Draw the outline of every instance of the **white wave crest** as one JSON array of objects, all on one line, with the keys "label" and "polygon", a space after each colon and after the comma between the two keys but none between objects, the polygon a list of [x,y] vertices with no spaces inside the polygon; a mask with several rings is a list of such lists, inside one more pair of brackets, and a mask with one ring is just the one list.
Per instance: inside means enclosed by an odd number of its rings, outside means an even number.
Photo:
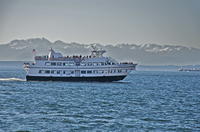
[{"label": "white wave crest", "polygon": [[17,78],[0,78],[0,81],[25,81],[25,79]]}]

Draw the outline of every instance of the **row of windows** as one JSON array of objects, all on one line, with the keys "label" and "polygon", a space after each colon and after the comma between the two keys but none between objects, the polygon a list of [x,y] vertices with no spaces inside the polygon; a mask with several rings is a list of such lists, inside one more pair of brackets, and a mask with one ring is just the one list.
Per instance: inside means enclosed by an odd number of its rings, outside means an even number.
[{"label": "row of windows", "polygon": [[[110,70],[81,70],[80,73],[83,74],[93,74],[91,73],[96,74],[111,73],[118,73],[127,72],[129,71],[125,69],[121,70],[123,69],[114,69]],[[42,74],[68,74],[66,75],[70,74],[74,74],[74,71],[72,70],[39,70],[39,73]]]},{"label": "row of windows", "polygon": [[45,65],[48,66],[74,66],[75,63],[73,62],[63,62],[65,63],[59,62],[46,62]]},{"label": "row of windows", "polygon": [[[89,63],[84,62],[82,63],[81,63],[78,65],[85,66],[98,66],[111,65],[115,65],[115,63],[109,62],[103,63],[105,62],[87,62]],[[46,62],[45,65],[48,66],[73,66],[76,64],[73,62],[63,62],[65,63],[61,62]]]},{"label": "row of windows", "polygon": [[92,62],[84,63],[84,62],[79,65],[84,66],[98,66],[111,65],[115,65],[115,63],[109,62]]},{"label": "row of windows", "polygon": [[65,71],[59,70],[39,70],[39,73],[42,74],[74,74],[74,71],[70,70],[63,70]]}]

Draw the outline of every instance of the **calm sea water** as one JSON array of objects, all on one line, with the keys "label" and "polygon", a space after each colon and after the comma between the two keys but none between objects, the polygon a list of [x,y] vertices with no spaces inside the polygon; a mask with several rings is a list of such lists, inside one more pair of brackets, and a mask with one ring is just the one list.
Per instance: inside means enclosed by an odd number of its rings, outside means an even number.
[{"label": "calm sea water", "polygon": [[4,63],[0,63],[0,131],[4,132],[5,131],[29,131],[33,132],[52,131],[56,131],[60,132],[65,131],[181,131],[200,131],[200,72],[146,72],[139,71],[131,73],[125,80],[120,82],[104,83],[92,83],[80,82],[76,83],[68,82],[28,82],[24,81],[25,73],[19,66],[19,63]]}]

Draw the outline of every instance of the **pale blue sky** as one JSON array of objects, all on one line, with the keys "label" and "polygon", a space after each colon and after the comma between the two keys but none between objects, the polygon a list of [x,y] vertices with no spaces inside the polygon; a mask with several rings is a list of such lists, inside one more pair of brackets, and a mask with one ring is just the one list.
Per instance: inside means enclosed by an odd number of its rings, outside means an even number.
[{"label": "pale blue sky", "polygon": [[52,41],[59,40],[67,42],[92,43],[112,44],[125,43],[129,43],[142,44],[147,43],[168,44],[192,46],[200,48],[200,0],[0,0],[0,43],[6,43],[14,39],[23,39],[39,37],[44,37]]}]

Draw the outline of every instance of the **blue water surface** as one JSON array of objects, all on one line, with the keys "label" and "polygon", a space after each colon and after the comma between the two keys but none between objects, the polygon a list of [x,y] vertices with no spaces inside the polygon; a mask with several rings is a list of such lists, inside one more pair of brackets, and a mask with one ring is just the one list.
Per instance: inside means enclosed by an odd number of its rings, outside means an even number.
[{"label": "blue water surface", "polygon": [[140,71],[132,72],[125,80],[118,82],[104,83],[92,82],[94,83],[86,82],[25,82],[25,73],[21,67],[8,67],[5,65],[0,67],[0,132],[24,131],[39,132],[54,131],[58,132],[69,131],[182,131],[200,131],[200,72],[156,72]]}]

